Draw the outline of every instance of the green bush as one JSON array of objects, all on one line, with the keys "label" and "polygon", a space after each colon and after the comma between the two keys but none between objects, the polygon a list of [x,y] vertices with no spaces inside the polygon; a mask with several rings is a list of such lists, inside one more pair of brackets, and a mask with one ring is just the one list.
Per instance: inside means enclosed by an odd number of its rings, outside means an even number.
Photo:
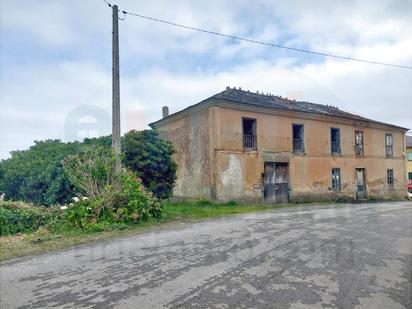
[{"label": "green bush", "polygon": [[162,218],[161,212],[162,210],[161,205],[151,192],[146,191],[140,179],[134,173],[123,171],[120,175],[116,175],[114,168],[114,156],[111,148],[97,147],[91,147],[77,155],[69,156],[63,160],[63,167],[70,181],[74,184],[76,193],[80,198],[74,203],[70,205],[66,212],[66,219],[73,226],[84,230],[88,230],[104,222],[114,222],[133,223],[151,218],[158,220]]},{"label": "green bush", "polygon": [[160,202],[153,196],[151,192],[147,192],[142,184],[141,180],[137,176],[130,172],[122,175],[121,178],[121,191],[119,198],[122,203],[120,205],[116,210],[116,217],[117,221],[130,222],[136,222],[140,220],[147,220],[151,218],[158,220],[162,220],[162,207]]},{"label": "green bush", "polygon": [[70,225],[74,227],[79,228],[83,230],[87,229],[87,228],[92,220],[93,216],[92,215],[91,208],[87,205],[90,204],[86,201],[81,201],[79,202],[70,204],[65,213],[65,218]]},{"label": "green bush", "polygon": [[123,173],[120,178],[120,190],[116,191],[112,191],[109,199],[100,198],[88,199],[81,199],[69,205],[65,213],[65,218],[69,224],[73,227],[79,228],[83,230],[94,230],[99,226],[105,223],[125,223],[129,224],[141,221],[146,221],[150,219],[162,220],[162,207],[160,202],[153,196],[151,192],[147,192],[144,188],[139,178],[131,173]]},{"label": "green bush", "polygon": [[74,195],[73,192],[73,186],[64,172],[61,162],[66,156],[77,154],[90,145],[100,145],[109,148],[111,140],[110,136],[100,137],[101,138],[85,139],[83,143],[77,142],[73,142],[65,143],[59,140],[55,140],[35,141],[33,146],[26,150],[22,151],[15,151],[11,152],[11,158],[0,161],[0,191],[5,193],[6,200],[16,200],[29,202],[39,205],[51,206],[51,205],[68,203]]},{"label": "green bush", "polygon": [[[68,203],[74,195],[73,190],[74,185],[70,182],[66,173],[64,173],[61,161],[67,156],[79,154],[92,146],[97,146],[101,148],[110,149],[111,143],[111,135],[97,138],[87,138],[80,142],[73,142],[65,143],[59,140],[36,141],[28,150],[11,152],[11,158],[0,161],[0,191],[5,193],[6,200],[17,200],[30,202],[36,205],[44,205],[48,206]],[[124,165],[136,173],[142,180],[145,187],[159,198],[168,198],[171,194],[176,175],[176,164],[172,161],[173,149],[171,144],[161,139],[155,131],[146,130],[141,132],[131,131],[122,138]]]},{"label": "green bush", "polygon": [[48,140],[40,142],[35,141],[35,145],[24,151],[12,151],[10,159],[0,161],[0,191],[4,192],[7,200],[18,200],[30,202],[39,205],[50,205],[58,203],[66,203],[72,196],[72,187],[63,173],[62,167],[60,161],[66,156],[77,152],[80,146],[79,142],[71,143],[64,143],[58,140]]},{"label": "green bush", "polygon": [[32,232],[43,226],[48,226],[53,227],[59,219],[61,215],[60,209],[49,209],[42,207],[36,207],[32,205],[19,202],[0,202],[0,236],[11,235],[22,233]]},{"label": "green bush", "polygon": [[172,191],[176,177],[176,164],[173,160],[172,156],[175,151],[171,143],[162,139],[155,130],[150,130],[136,131],[132,130],[125,134],[124,138],[123,149],[124,154],[123,159],[124,165],[130,170],[136,173],[142,181],[143,185],[157,197],[163,199],[172,196]]}]

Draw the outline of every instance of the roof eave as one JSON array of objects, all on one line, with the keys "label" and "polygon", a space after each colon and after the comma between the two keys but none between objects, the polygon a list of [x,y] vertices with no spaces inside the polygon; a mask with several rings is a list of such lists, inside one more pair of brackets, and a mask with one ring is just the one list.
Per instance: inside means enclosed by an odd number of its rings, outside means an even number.
[{"label": "roof eave", "polygon": [[[258,106],[254,104],[246,102],[242,102],[225,98],[226,99],[218,99],[214,96],[213,96],[206,99],[188,107],[182,110],[172,114],[157,121],[151,123],[148,125],[152,128],[169,123],[185,115],[189,115],[197,111],[205,109],[212,106],[220,106],[219,102],[229,102],[236,103],[240,108],[240,105],[252,107],[256,109],[261,109],[282,111],[291,113],[299,115],[300,114],[304,114],[316,116],[321,117],[327,117],[333,119],[343,119],[359,123],[369,123],[374,124],[380,127],[389,127],[400,131],[404,134],[410,129],[390,124],[381,122],[366,118],[362,119],[358,119],[350,117],[330,115],[325,115],[317,113],[302,111],[296,111],[276,108],[276,109],[270,107],[264,106]],[[221,104],[222,106],[225,104]]]}]

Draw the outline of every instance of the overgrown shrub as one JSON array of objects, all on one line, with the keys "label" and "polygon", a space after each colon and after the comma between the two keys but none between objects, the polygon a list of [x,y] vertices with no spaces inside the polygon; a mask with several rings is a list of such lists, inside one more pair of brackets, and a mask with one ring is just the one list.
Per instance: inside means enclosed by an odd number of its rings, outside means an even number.
[{"label": "overgrown shrub", "polygon": [[[48,206],[68,203],[74,195],[73,191],[74,187],[64,172],[61,162],[66,156],[78,154],[91,146],[96,146],[107,149],[111,148],[111,135],[95,138],[87,138],[80,142],[73,142],[65,143],[59,140],[36,141],[28,150],[11,152],[11,158],[0,161],[0,191],[5,193],[6,200],[19,200],[33,203],[37,205],[44,205]],[[176,165],[172,160],[173,148],[171,144],[161,139],[155,131],[144,130],[140,132],[132,131],[128,133],[122,139],[125,166],[136,173],[142,180],[145,187],[160,198],[170,197],[175,179]]]},{"label": "overgrown shrub", "polygon": [[124,154],[123,161],[125,166],[130,170],[134,172],[141,178],[143,185],[157,197],[163,199],[172,196],[172,191],[176,177],[176,164],[173,160],[172,156],[175,151],[171,143],[161,138],[155,130],[150,130],[136,131],[132,130],[125,134],[124,138],[123,149]]},{"label": "overgrown shrub", "polygon": [[0,235],[2,236],[35,231],[41,227],[46,226],[52,226],[61,218],[61,213],[60,209],[54,208],[55,209],[40,207],[36,207],[30,204],[19,202],[0,202]]},{"label": "overgrown shrub", "polygon": [[66,157],[63,161],[64,169],[70,180],[75,185],[75,190],[79,197],[77,202],[70,204],[66,213],[66,219],[73,226],[83,229],[89,229],[98,224],[104,222],[124,222],[129,223],[152,218],[159,220],[161,217],[161,205],[157,199],[150,192],[146,191],[141,181],[134,173],[123,171],[120,175],[116,175],[114,167],[114,162],[115,158],[111,149],[102,147],[91,147],[77,155]]},{"label": "overgrown shrub", "polygon": [[116,211],[115,217],[118,221],[135,222],[142,220],[147,220],[151,218],[158,220],[162,220],[162,210],[161,203],[155,198],[151,192],[146,191],[141,181],[137,176],[130,172],[122,174],[121,179],[121,192],[119,198],[120,204]]},{"label": "overgrown shrub", "polygon": [[77,142],[73,142],[65,143],[59,140],[55,140],[35,141],[33,146],[26,150],[22,151],[15,151],[11,152],[11,158],[0,161],[0,191],[5,193],[6,200],[19,200],[33,203],[36,205],[44,205],[49,206],[57,204],[64,204],[70,201],[74,195],[73,190],[73,186],[64,172],[62,167],[61,160],[67,156],[76,154],[86,147],[93,145],[101,145],[109,148],[110,136],[89,139],[85,139],[83,143]]},{"label": "overgrown shrub", "polygon": [[68,156],[62,160],[63,168],[68,178],[73,185],[76,192],[81,196],[85,196],[90,199],[95,199],[100,198],[107,199],[106,195],[110,195],[111,191],[113,191],[113,187],[119,185],[119,180],[116,176],[115,169],[115,157],[111,148],[99,146],[89,146],[81,151],[79,154]]}]

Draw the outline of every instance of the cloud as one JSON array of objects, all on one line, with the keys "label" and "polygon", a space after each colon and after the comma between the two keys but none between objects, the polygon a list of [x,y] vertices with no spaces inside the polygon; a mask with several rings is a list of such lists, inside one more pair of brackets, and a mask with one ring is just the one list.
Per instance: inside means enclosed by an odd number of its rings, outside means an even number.
[{"label": "cloud", "polygon": [[[273,93],[319,103],[337,105],[342,109],[378,120],[412,128],[412,71],[311,56],[212,36],[126,16],[126,20],[120,22],[122,129],[142,128],[161,117],[161,106],[166,105],[174,112],[200,101],[230,86]],[[0,158],[6,158],[10,150],[27,148],[34,140],[50,138],[65,138],[64,123],[69,112],[81,105],[96,105],[111,114],[111,13],[108,7],[98,1],[41,1],[0,1],[0,106]],[[234,2],[212,0],[207,2],[199,1],[153,1],[147,2],[117,1],[122,9],[189,25],[270,42],[367,59],[412,65],[412,36],[409,30],[412,26],[411,3],[386,0],[377,5],[372,1],[348,1],[337,4],[329,1],[308,2],[304,1],[250,1],[242,0]]]}]

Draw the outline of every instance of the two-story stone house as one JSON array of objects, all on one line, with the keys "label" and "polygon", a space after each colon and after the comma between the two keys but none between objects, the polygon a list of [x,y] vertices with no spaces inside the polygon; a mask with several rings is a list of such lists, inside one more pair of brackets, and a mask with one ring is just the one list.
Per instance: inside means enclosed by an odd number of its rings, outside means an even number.
[{"label": "two-story stone house", "polygon": [[340,110],[336,107],[292,100],[267,94],[254,93],[227,87],[226,90],[172,115],[168,115],[168,109],[164,108],[164,118],[151,124],[165,138],[171,141],[176,149],[175,159],[178,165],[177,179],[174,191],[175,197],[190,198],[203,198],[220,201],[237,200],[259,202],[283,203],[292,200],[297,201],[337,199],[346,197],[351,198],[381,198],[404,196],[406,191],[405,151],[404,128],[368,119]]}]

